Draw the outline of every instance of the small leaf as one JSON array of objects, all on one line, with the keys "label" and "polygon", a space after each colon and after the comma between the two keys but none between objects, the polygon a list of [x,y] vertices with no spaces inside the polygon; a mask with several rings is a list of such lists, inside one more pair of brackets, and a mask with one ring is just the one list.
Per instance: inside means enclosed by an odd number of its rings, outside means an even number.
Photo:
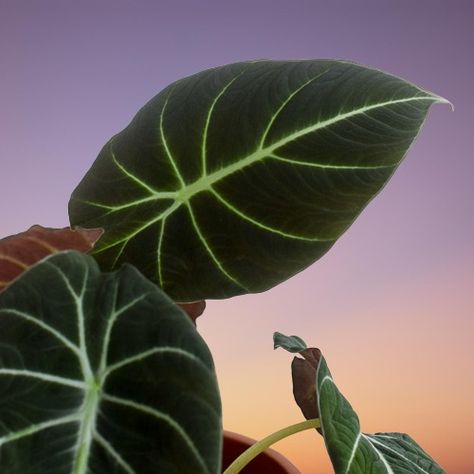
[{"label": "small leaf", "polygon": [[93,253],[103,269],[115,269],[123,262],[132,263],[177,301],[191,301],[264,291],[300,272],[327,252],[392,176],[419,132],[431,105],[445,100],[408,82],[380,71],[344,61],[308,60],[304,61],[257,61],[237,63],[204,71],[171,84],[144,106],[127,127],[108,142],[71,196],[69,211],[71,224],[89,227],[102,226],[106,231]]},{"label": "small leaf", "polygon": [[89,256],[70,251],[50,256],[32,267],[12,283],[0,296],[0,473],[73,474],[99,473],[134,474],[178,473],[215,474],[220,473],[221,421],[220,400],[211,354],[189,318],[160,290],[131,266],[124,266],[115,273],[101,274],[95,261]]},{"label": "small leaf", "polygon": [[275,332],[273,336],[274,344],[274,349],[280,347],[288,351],[293,353],[297,352],[301,352],[307,348],[306,344],[300,337],[296,336],[287,336],[279,332]]},{"label": "small leaf", "polygon": [[321,427],[329,455],[336,473],[359,474],[386,473],[441,474],[445,472],[411,437],[402,433],[378,433],[374,435],[365,434],[361,432],[358,416],[349,403],[336,386],[322,356],[317,371],[317,388]]},{"label": "small leaf", "polygon": [[4,238],[0,240],[0,291],[4,289],[8,284],[31,266],[48,255],[64,250],[76,250],[82,252],[88,252],[94,245],[103,233],[103,229],[87,229],[77,228],[73,229],[69,228],[58,229],[46,228],[35,224],[26,231],[22,233]]},{"label": "small leaf", "polygon": [[322,434],[336,474],[441,474],[445,472],[410,436],[402,433],[386,433],[366,434],[361,432],[359,418],[349,403],[336,386],[324,358],[318,348],[309,348],[299,353],[304,359],[295,357],[292,364],[293,388],[295,399],[307,419],[320,418],[321,427],[318,431]]}]

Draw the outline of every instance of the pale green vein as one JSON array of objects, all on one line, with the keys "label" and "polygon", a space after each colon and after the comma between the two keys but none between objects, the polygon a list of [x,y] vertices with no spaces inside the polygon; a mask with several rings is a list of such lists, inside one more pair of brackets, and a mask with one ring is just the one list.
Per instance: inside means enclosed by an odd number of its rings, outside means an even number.
[{"label": "pale green vein", "polygon": [[[112,306],[110,314],[105,315],[107,322],[103,338],[98,373],[98,378],[101,379],[106,369],[108,353],[112,329],[117,313],[116,307],[117,305],[118,291],[119,283],[116,279],[113,283],[111,294]],[[101,385],[103,386],[103,382]]]},{"label": "pale green vein", "polygon": [[434,102],[438,100],[438,98],[433,96],[417,96],[413,97],[409,97],[401,99],[396,99],[365,106],[346,112],[337,115],[325,120],[317,122],[314,124],[292,133],[269,146],[267,149],[271,149],[272,152],[277,149],[303,136],[316,131],[327,128],[335,124],[355,116],[363,114],[373,110],[398,104],[422,100],[427,100]]},{"label": "pale green vein", "polygon": [[[386,450],[391,452],[396,456],[402,459],[408,463],[413,465],[421,472],[427,474],[429,474],[429,472],[420,467],[420,466],[413,461],[408,458],[398,451],[383,443],[378,440],[374,437],[369,435],[363,435],[365,439],[384,448]],[[385,436],[388,438],[395,439],[397,438]],[[378,435],[376,436],[380,436],[382,435]]]},{"label": "pale green vein", "polygon": [[171,347],[165,346],[163,347],[156,347],[129,357],[109,366],[105,371],[103,377],[104,381],[113,372],[133,363],[139,362],[151,356],[158,354],[170,354],[180,356],[190,360],[204,368],[209,373],[209,368],[204,364],[202,360],[197,357],[193,354],[187,351],[177,347]]},{"label": "pale green vein", "polygon": [[50,256],[49,258],[45,260],[44,265],[46,265],[53,269],[57,274],[63,282],[66,288],[67,292],[71,295],[72,299],[76,302],[79,297],[79,295],[72,286],[66,274],[56,265],[50,262],[51,258]]},{"label": "pale green vein", "polygon": [[20,369],[16,369],[0,368],[0,375],[8,375],[24,377],[32,378],[65,386],[68,386],[84,390],[88,388],[84,382],[76,380],[50,374],[46,373]]},{"label": "pale green vein", "polygon": [[319,386],[320,390],[322,388],[324,384],[328,381],[332,382],[334,385],[334,382],[332,378],[330,377],[332,376],[326,375],[322,380]]},{"label": "pale green vein", "polygon": [[225,269],[222,264],[216,256],[210,246],[203,234],[198,224],[192,208],[189,202],[186,202],[193,226],[198,236],[209,255],[216,266],[220,271],[224,275],[231,281],[238,286],[246,291],[249,291],[242,284]]},{"label": "pale green vein", "polygon": [[359,444],[362,434],[360,431],[357,436],[351,451],[351,454],[344,474],[348,474],[356,454]]},{"label": "pale green vein", "polygon": [[160,200],[172,199],[176,199],[177,195],[177,192],[171,192],[167,193],[161,193],[161,196],[152,196],[127,202],[127,203],[119,205],[109,205],[101,203],[84,200],[77,200],[79,202],[96,207],[108,210],[110,213],[115,212],[132,207],[138,206],[145,203]]},{"label": "pale green vein", "polygon": [[123,469],[127,474],[137,474],[135,470],[130,466],[108,441],[104,438],[96,431],[94,434],[94,438],[115,460]]},{"label": "pale green vein", "polygon": [[279,235],[286,238],[305,241],[310,242],[323,242],[332,241],[336,238],[326,238],[310,237],[300,236],[292,234],[287,233],[280,230],[264,224],[256,220],[244,213],[234,206],[221,196],[218,192],[212,188],[210,190],[217,199],[231,211],[243,219],[258,227],[262,229]]},{"label": "pale green vein", "polygon": [[115,310],[111,318],[112,324],[112,326],[115,322],[120,316],[128,311],[136,305],[145,299],[149,296],[150,296],[150,293],[144,293],[139,296],[130,301],[129,301],[118,309]]},{"label": "pale green vein", "polygon": [[311,162],[301,161],[290,159],[279,156],[275,154],[270,154],[269,158],[288,163],[292,165],[301,166],[313,167],[322,169],[335,170],[372,170],[392,168],[398,165],[398,163],[394,164],[386,165],[339,165],[323,164],[315,162]]},{"label": "pale green vein", "polygon": [[63,281],[71,297],[75,304],[77,325],[79,345],[79,352],[78,352],[80,364],[84,379],[89,383],[93,378],[93,374],[87,351],[87,347],[85,337],[84,319],[85,317],[83,310],[83,300],[87,287],[87,283],[89,274],[89,270],[87,266],[83,267],[84,274],[81,289],[79,293],[77,293],[71,284],[67,275],[56,265],[47,260],[43,262],[53,268]]},{"label": "pale green vein", "polygon": [[77,438],[76,446],[74,447],[73,462],[73,469],[72,474],[85,474],[88,472],[91,447],[93,442],[93,433],[95,432],[97,416],[99,408],[100,398],[100,386],[94,382],[90,386],[84,398],[83,404],[79,410],[81,416]]},{"label": "pale green vein", "polygon": [[161,111],[160,116],[160,121],[159,123],[161,140],[166,154],[171,165],[183,189],[186,185],[183,178],[180,173],[176,163],[173,157],[167,142],[166,136],[165,136],[163,123],[165,110],[167,106],[171,93],[167,97]]},{"label": "pale green vein", "polygon": [[433,102],[440,99],[430,96],[419,96],[382,102],[375,104],[369,105],[343,113],[329,119],[323,120],[288,135],[270,145],[263,148],[259,148],[249,155],[208,175],[197,180],[180,191],[179,196],[180,200],[184,201],[188,201],[196,194],[209,189],[216,183],[245,168],[255,163],[270,157],[278,149],[294,141],[303,136],[326,128],[355,116],[365,113],[369,111],[391,106],[397,104],[423,100],[429,100]]},{"label": "pale green vein", "polygon": [[130,240],[141,232],[173,213],[176,209],[180,207],[183,203],[182,201],[176,201],[164,211],[152,220],[147,222],[129,234],[126,235],[117,240],[114,241],[107,245],[102,246],[96,250],[94,250],[94,253],[99,253],[104,251],[110,248],[120,244],[125,241],[129,241]]},{"label": "pale green vein", "polygon": [[112,267],[115,267],[118,261],[122,255],[126,247],[129,242],[129,240],[125,240],[127,241],[123,241],[120,247],[115,255],[113,260]]},{"label": "pale green vein", "polygon": [[276,119],[282,111],[297,94],[307,86],[325,74],[330,70],[328,69],[313,77],[306,81],[289,95],[283,102],[277,110],[272,116],[268,124],[262,135],[260,143],[260,148],[264,148],[265,141],[268,134],[272,126]]},{"label": "pale green vein", "polygon": [[231,85],[242,75],[245,70],[243,70],[235,77],[225,85],[219,93],[214,99],[208,111],[204,128],[202,141],[201,152],[202,176],[205,176],[207,173],[207,145],[208,131],[214,109],[217,103]]},{"label": "pale green vein", "polygon": [[112,313],[108,319],[106,329],[104,334],[104,338],[101,355],[100,361],[99,370],[100,377],[103,377],[107,370],[107,357],[111,338],[111,334],[115,323],[120,316],[132,308],[137,304],[142,301],[149,296],[149,293],[144,293],[126,304],[119,309],[115,309],[116,300],[119,287],[115,286],[113,300],[114,298],[114,307]]},{"label": "pale green vein", "polygon": [[[391,435],[381,433],[377,433],[377,439],[380,438],[385,438],[397,441],[400,439],[394,436],[389,436]],[[367,435],[368,436],[371,438],[372,438],[371,436]]]},{"label": "pale green vein", "polygon": [[157,252],[157,259],[158,277],[159,283],[162,288],[164,287],[163,271],[162,266],[162,247],[164,238],[165,230],[166,219],[163,219],[161,225],[158,243]]},{"label": "pale green vein", "polygon": [[104,393],[103,399],[110,402],[133,409],[152,416],[157,419],[165,422],[175,430],[185,442],[205,472],[210,472],[202,457],[195,445],[192,439],[188,436],[186,432],[172,417],[165,413],[157,410],[149,406],[129,400],[105,394]]},{"label": "pale green vein", "polygon": [[82,288],[79,294],[73,288],[66,274],[57,266],[47,261],[46,263],[56,270],[57,273],[61,278],[65,284],[66,288],[75,304],[77,326],[79,345],[79,359],[84,379],[89,382],[93,379],[93,374],[90,362],[88,357],[85,336],[83,304],[83,297],[86,289],[86,285],[89,271],[87,267],[84,268],[84,276]]},{"label": "pale green vein", "polygon": [[[88,342],[86,336],[85,321],[86,317],[83,305],[85,295],[89,276],[89,269],[86,265],[84,268],[84,275],[81,290],[78,295],[71,290],[71,295],[75,301],[76,307],[78,339],[81,352],[81,366],[84,378],[88,386],[88,390],[85,393],[82,406],[80,410],[82,414],[79,427],[77,443],[74,449],[73,474],[87,474],[91,447],[93,440],[92,434],[95,428],[100,398],[100,388],[95,379],[88,351]],[[63,276],[67,279],[66,275]]]},{"label": "pale green vein", "polygon": [[110,151],[112,159],[115,164],[120,170],[125,175],[141,187],[146,190],[151,194],[155,196],[164,194],[168,194],[156,190],[129,171],[118,161],[112,149],[112,143],[110,143]]},{"label": "pale green vein", "polygon": [[37,433],[46,429],[70,423],[79,421],[79,414],[74,414],[44,422],[35,424],[23,429],[6,435],[0,438],[0,446],[10,442],[15,441],[22,438],[33,435]]},{"label": "pale green vein", "polygon": [[80,351],[78,346],[73,343],[62,334],[54,328],[33,316],[21,311],[11,308],[3,308],[0,312],[11,314],[17,317],[19,317],[33,324],[38,326],[48,332],[57,339],[61,342],[69,349],[79,358],[81,357]]},{"label": "pale green vein", "polygon": [[395,474],[391,467],[383,455],[374,445],[368,437],[363,434],[362,435],[365,440],[366,440],[382,462],[387,472],[387,474]]}]

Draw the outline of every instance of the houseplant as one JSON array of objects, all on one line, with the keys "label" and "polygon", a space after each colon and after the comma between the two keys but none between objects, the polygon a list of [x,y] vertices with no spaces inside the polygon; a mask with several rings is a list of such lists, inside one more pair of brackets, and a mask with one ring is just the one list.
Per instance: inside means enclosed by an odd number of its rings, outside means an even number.
[{"label": "houseplant", "polygon": [[[431,104],[445,100],[391,75],[341,60],[307,61],[252,61],[208,70],[173,83],[144,106],[126,128],[110,140],[72,194],[69,206],[71,226],[94,230],[89,256],[74,249],[54,253],[57,247],[45,244],[53,253],[29,267],[20,256],[26,247],[4,253],[3,260],[27,270],[6,283],[0,298],[0,376],[3,380],[0,410],[0,471],[24,473],[216,473],[220,472],[222,435],[219,394],[211,356],[189,317],[174,302],[202,308],[201,301],[267,290],[310,265],[328,250],[390,178],[419,131]],[[302,429],[320,429],[336,472],[444,472],[410,437],[396,433],[367,435],[360,432],[357,416],[335,385],[320,351],[309,347],[299,337],[274,334],[274,345],[302,355],[292,365],[295,398],[307,420],[279,431],[246,454],[225,472],[235,473],[258,451],[277,439]]]}]

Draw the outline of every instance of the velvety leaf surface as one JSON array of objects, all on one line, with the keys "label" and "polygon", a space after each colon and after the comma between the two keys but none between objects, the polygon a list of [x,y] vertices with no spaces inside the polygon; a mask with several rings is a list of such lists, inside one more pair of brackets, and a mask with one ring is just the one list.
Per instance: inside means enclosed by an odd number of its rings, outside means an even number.
[{"label": "velvety leaf surface", "polygon": [[113,137],[103,148],[94,164],[72,194],[69,209],[71,224],[89,227],[102,226],[106,233],[93,252],[103,269],[113,269],[125,261],[133,264],[177,301],[219,298],[266,290],[302,270],[327,252],[392,175],[419,131],[431,104],[442,99],[394,76],[348,62],[327,60],[304,61],[258,61],[233,64],[205,71],[171,84],[142,108],[126,129]]},{"label": "velvety leaf surface", "polygon": [[0,472],[28,474],[171,474],[194,473],[218,474],[220,470],[221,423],[219,395],[210,353],[189,318],[159,289],[131,266],[125,266],[113,274],[101,274],[93,258],[74,252],[63,252],[44,259],[15,280],[0,296]]},{"label": "velvety leaf surface", "polygon": [[35,225],[26,231],[22,233],[4,238],[0,240],[0,291],[32,265],[48,255],[64,250],[76,250],[82,252],[88,252],[103,233],[103,229],[88,229],[78,228],[74,229],[68,228],[59,229],[45,228],[39,225]]},{"label": "velvety leaf surface", "polygon": [[402,433],[385,433],[367,434],[361,432],[359,418],[349,403],[336,386],[324,358],[317,348],[304,349],[300,354],[303,358],[294,358],[292,365],[293,387],[295,398],[304,415],[308,419],[319,417],[321,424],[321,431],[336,474],[443,474],[443,469],[409,436]]}]

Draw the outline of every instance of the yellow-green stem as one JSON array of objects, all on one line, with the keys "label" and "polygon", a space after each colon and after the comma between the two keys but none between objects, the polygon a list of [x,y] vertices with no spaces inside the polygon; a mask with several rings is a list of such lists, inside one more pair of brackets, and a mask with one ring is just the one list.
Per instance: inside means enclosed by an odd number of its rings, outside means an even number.
[{"label": "yellow-green stem", "polygon": [[320,428],[320,422],[319,418],[315,418],[286,427],[276,432],[271,434],[253,445],[244,452],[225,470],[223,474],[237,474],[251,461],[258,455],[273,444],[295,433],[309,429]]}]

